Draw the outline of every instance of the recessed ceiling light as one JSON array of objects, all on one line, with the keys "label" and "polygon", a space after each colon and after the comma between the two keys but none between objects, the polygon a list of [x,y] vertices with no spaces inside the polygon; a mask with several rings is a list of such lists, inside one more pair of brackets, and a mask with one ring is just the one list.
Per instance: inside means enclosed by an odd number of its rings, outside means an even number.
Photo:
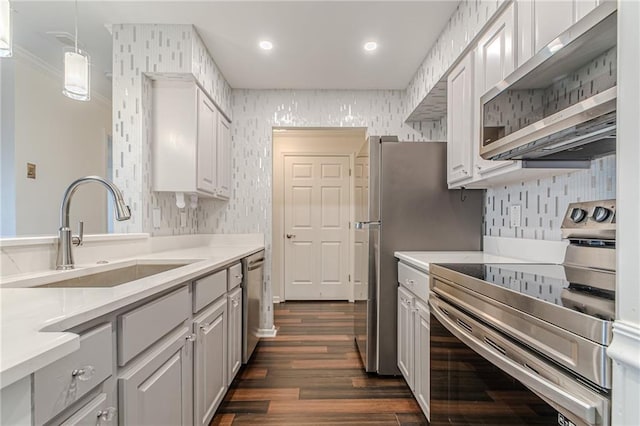
[{"label": "recessed ceiling light", "polygon": [[378,44],[377,43],[373,41],[368,41],[370,42],[366,42],[363,47],[366,51],[373,51],[377,49],[378,48]]},{"label": "recessed ceiling light", "polygon": [[273,43],[267,40],[263,40],[259,42],[259,47],[264,50],[271,50],[273,47]]}]

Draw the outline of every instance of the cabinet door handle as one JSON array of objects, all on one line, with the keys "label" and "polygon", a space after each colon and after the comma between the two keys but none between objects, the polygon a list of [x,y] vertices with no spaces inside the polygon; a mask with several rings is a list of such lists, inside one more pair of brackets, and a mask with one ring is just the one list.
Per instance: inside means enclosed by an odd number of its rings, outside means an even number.
[{"label": "cabinet door handle", "polygon": [[196,340],[196,336],[192,334],[191,334],[187,336],[186,335],[185,339],[190,342],[195,342]]},{"label": "cabinet door handle", "polygon": [[94,375],[95,371],[94,367],[90,365],[89,365],[76,369],[74,369],[71,373],[72,377],[81,381],[88,381],[92,379]]},{"label": "cabinet door handle", "polygon": [[286,234],[286,238],[289,239],[295,238],[296,235],[294,234]]},{"label": "cabinet door handle", "polygon": [[113,407],[109,407],[103,410],[99,410],[96,414],[99,425],[102,422],[110,422],[114,420],[116,416],[117,410]]}]

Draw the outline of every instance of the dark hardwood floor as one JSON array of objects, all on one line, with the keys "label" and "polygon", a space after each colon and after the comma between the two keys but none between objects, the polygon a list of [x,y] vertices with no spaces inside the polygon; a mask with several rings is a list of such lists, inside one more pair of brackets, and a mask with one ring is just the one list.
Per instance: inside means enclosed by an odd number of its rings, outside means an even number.
[{"label": "dark hardwood floor", "polygon": [[428,424],[410,390],[401,377],[382,378],[364,373],[358,353],[352,338],[353,304],[337,302],[289,302],[275,305],[274,317],[278,333],[276,338],[262,339],[248,365],[239,372],[211,424],[216,425],[408,425],[424,425]]}]

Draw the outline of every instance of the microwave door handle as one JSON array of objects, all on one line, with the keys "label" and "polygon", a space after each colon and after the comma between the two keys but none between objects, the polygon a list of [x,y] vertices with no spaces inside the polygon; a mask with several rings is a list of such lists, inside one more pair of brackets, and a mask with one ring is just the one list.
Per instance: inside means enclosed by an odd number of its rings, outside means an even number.
[{"label": "microwave door handle", "polygon": [[[603,409],[602,404],[596,401],[590,401],[577,395],[573,395],[561,387],[505,356],[500,347],[488,342],[481,343],[469,331],[466,327],[460,325],[446,314],[447,310],[441,310],[440,302],[432,297],[429,301],[431,312],[443,325],[463,343],[468,346],[500,369],[518,380],[552,406],[559,406],[569,411],[590,425],[597,425],[597,412]],[[522,351],[522,356],[526,358],[526,352]]]}]

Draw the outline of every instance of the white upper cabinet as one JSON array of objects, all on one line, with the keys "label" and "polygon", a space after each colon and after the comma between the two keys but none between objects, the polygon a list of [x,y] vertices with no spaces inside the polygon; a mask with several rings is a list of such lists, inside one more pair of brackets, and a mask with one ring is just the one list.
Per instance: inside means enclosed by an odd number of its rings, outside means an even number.
[{"label": "white upper cabinet", "polygon": [[514,44],[515,34],[515,6],[512,2],[507,8],[479,40],[476,50],[476,68],[478,75],[477,88],[480,95],[484,94],[487,90],[502,80],[515,69],[515,48]]},{"label": "white upper cabinet", "polygon": [[517,0],[517,7],[518,48],[517,63],[519,67],[554,39],[601,4],[603,0]]},{"label": "white upper cabinet", "polygon": [[575,0],[574,8],[575,16],[575,23],[581,19],[598,6],[602,2],[599,0]]},{"label": "white upper cabinet", "polygon": [[[474,100],[474,118],[480,119],[482,109],[480,101],[481,96],[515,70],[516,66],[515,43],[515,6],[512,2],[507,8],[479,40],[476,49],[476,60],[475,64],[476,80]],[[479,154],[480,134],[480,122],[474,125],[473,150],[474,154],[475,172],[482,175],[494,170],[513,164],[513,161],[491,161],[482,159]]]},{"label": "white upper cabinet", "polygon": [[197,154],[196,189],[202,191],[212,194],[215,193],[217,173],[216,174],[217,154],[217,148],[216,144],[217,136],[217,111],[213,103],[201,90],[197,90],[198,103],[197,128]]},{"label": "white upper cabinet", "polygon": [[230,197],[231,187],[231,133],[230,124],[224,116],[220,113],[217,114],[217,148],[216,163],[217,167],[216,192],[218,198],[223,198],[227,199]]},{"label": "white upper cabinet", "polygon": [[152,150],[152,182],[154,191],[194,194],[202,197],[229,198],[231,183],[230,154],[230,124],[205,92],[200,89],[193,81],[153,81],[153,103],[151,123],[153,145]]},{"label": "white upper cabinet", "polygon": [[449,185],[469,180],[472,176],[472,150],[474,129],[474,117],[472,97],[474,76],[473,67],[473,52],[470,52],[452,71],[448,77],[447,84],[448,96],[447,135],[447,176]]}]

